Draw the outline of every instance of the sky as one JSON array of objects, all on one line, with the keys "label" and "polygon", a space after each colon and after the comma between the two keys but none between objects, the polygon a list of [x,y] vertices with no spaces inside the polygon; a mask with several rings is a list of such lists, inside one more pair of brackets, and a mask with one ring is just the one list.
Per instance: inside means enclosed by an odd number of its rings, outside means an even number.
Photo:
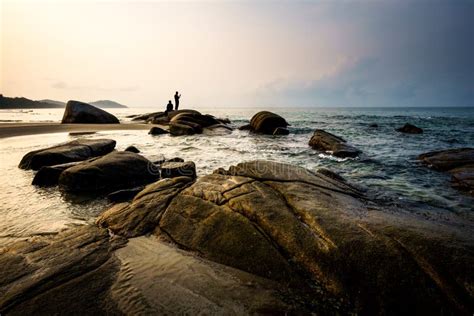
[{"label": "sky", "polygon": [[23,96],[33,99],[76,100],[87,101],[110,99],[131,106],[164,106],[177,89],[182,93],[181,105],[188,107],[259,107],[360,106],[474,106],[474,1],[469,0],[337,1],[182,1],[0,0],[0,93],[6,96]]}]

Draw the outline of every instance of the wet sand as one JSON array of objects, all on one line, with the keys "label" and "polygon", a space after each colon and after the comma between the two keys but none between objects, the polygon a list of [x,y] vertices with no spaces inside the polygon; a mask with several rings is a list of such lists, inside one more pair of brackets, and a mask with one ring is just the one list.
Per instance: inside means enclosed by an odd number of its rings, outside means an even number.
[{"label": "wet sand", "polygon": [[272,281],[226,266],[200,258],[161,241],[156,236],[142,237],[129,239],[126,247],[117,250],[115,254],[121,262],[121,267],[115,285],[111,287],[112,297],[120,310],[126,314],[179,314],[183,315],[208,314],[236,315],[265,313],[272,314],[284,314],[289,311],[308,313],[304,310],[295,309],[281,300],[283,289],[280,285]]},{"label": "wet sand", "polygon": [[122,124],[72,124],[50,123],[0,123],[0,138],[38,134],[59,133],[63,132],[84,133],[112,130],[149,130],[153,125],[136,123]]}]

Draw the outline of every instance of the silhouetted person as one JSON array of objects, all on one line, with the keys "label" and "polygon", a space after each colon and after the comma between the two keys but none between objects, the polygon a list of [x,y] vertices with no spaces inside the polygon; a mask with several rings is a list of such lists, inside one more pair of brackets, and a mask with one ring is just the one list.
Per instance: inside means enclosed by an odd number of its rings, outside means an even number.
[{"label": "silhouetted person", "polygon": [[181,96],[178,92],[177,90],[174,96],[175,102],[175,110],[178,110],[179,106],[179,100]]},{"label": "silhouetted person", "polygon": [[167,104],[165,113],[169,113],[167,112],[173,111],[173,105],[170,99],[168,103],[169,104]]}]

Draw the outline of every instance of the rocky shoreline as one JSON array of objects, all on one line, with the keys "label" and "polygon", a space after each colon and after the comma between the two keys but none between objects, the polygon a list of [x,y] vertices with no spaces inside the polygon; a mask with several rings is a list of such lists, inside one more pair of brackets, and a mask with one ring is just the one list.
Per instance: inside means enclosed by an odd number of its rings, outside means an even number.
[{"label": "rocky shoreline", "polygon": [[[333,171],[323,169],[314,171],[288,164],[262,160],[249,161],[217,169],[211,174],[197,176],[195,163],[177,158],[151,162],[134,148],[116,152],[114,140],[98,139],[76,141],[28,153],[20,163],[19,168],[38,170],[32,183],[56,186],[65,193],[91,191],[99,195],[112,194],[116,202],[99,216],[95,224],[68,229],[54,236],[35,237],[0,249],[0,309],[1,314],[64,314],[66,310],[79,314],[267,314],[457,314],[471,315],[474,309],[474,229],[473,225],[430,220],[376,201]],[[473,149],[464,148],[420,155],[419,160],[433,169],[451,172],[456,187],[472,192]],[[174,123],[181,131],[196,133],[217,124],[223,129],[229,129],[224,119],[213,125],[215,117],[185,110],[171,115],[153,114],[139,119],[158,122],[170,132]],[[341,157],[357,157],[363,153],[341,137],[317,129],[308,144],[315,150]],[[285,119],[271,112],[256,113],[245,130],[282,137],[291,132]]]}]

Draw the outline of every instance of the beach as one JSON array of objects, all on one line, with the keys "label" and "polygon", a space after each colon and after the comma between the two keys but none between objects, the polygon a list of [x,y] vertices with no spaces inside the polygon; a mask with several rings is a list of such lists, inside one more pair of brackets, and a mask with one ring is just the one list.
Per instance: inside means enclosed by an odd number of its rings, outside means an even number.
[{"label": "beach", "polygon": [[135,124],[131,123],[125,124],[67,124],[44,122],[40,122],[36,123],[0,123],[0,138],[4,138],[18,136],[57,133],[91,133],[100,131],[123,130],[146,130],[150,128],[150,125],[146,124]]}]

